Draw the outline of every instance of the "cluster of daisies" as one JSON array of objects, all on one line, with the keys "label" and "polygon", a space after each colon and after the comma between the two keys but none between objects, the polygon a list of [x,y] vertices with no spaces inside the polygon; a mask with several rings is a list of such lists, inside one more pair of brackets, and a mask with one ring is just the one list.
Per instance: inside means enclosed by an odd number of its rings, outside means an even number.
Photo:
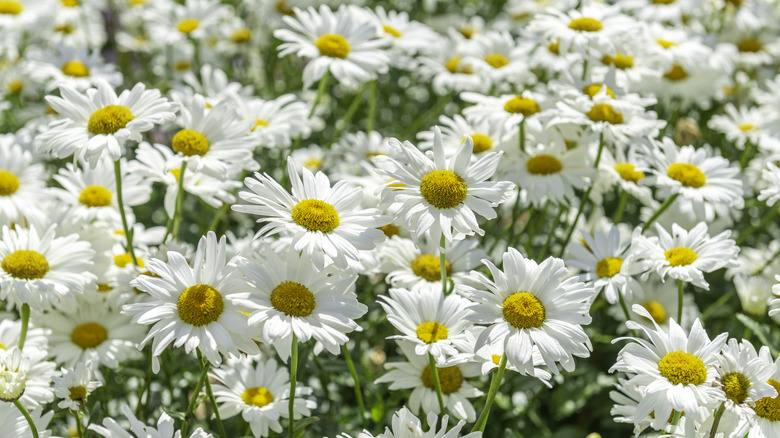
[{"label": "cluster of daisies", "polygon": [[780,438],[780,226],[780,45],[780,7],[770,0],[680,0],[451,2],[270,0],[0,0],[0,327],[0,437],[139,437],[327,436],[368,438],[417,437],[550,436],[572,427],[581,435]]}]

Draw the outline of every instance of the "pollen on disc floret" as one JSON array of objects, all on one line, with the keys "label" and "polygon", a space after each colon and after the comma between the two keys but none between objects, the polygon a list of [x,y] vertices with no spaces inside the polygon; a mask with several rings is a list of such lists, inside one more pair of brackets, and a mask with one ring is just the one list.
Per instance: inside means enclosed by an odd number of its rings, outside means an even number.
[{"label": "pollen on disc floret", "polygon": [[433,206],[441,209],[452,208],[457,206],[466,199],[468,188],[466,182],[458,175],[454,172],[449,170],[435,170],[428,173],[421,178],[420,188],[422,196]]},{"label": "pollen on disc floret", "polygon": [[177,307],[180,319],[188,324],[195,326],[202,326],[218,320],[224,309],[224,304],[222,296],[217,290],[210,286],[205,284],[197,284],[184,290],[177,301]]},{"label": "pollen on disc floret", "polygon": [[30,280],[43,278],[49,270],[50,266],[46,258],[41,254],[35,251],[21,249],[11,253],[4,258],[0,264],[3,270],[13,277],[17,278]]}]

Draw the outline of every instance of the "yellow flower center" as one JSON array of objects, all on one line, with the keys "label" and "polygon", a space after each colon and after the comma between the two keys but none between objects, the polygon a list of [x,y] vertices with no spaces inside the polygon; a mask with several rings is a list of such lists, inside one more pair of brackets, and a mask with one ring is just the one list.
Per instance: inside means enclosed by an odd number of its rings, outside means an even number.
[{"label": "yellow flower center", "polygon": [[754,53],[758,52],[762,50],[763,46],[760,40],[755,38],[749,37],[741,40],[737,43],[737,47],[740,52],[747,53]]},{"label": "yellow flower center", "polygon": [[13,0],[0,0],[0,14],[15,15],[19,15],[24,9],[23,5],[21,2]]},{"label": "yellow flower center", "polygon": [[547,45],[547,47],[548,51],[556,55],[560,55],[560,43],[556,41]]},{"label": "yellow flower center", "polygon": [[[473,154],[476,154],[490,150],[493,146],[493,142],[491,138],[487,135],[479,133],[470,134],[473,142]],[[466,138],[465,136],[461,142],[465,142]]]},{"label": "yellow flower center", "polygon": [[190,69],[192,65],[190,61],[188,60],[179,60],[174,63],[174,68],[175,70],[180,72],[190,70]]},{"label": "yellow flower center", "polygon": [[223,311],[224,307],[223,299],[221,295],[217,290],[206,284],[197,284],[186,289],[182,292],[177,302],[177,307],[179,316],[183,322],[195,326],[202,326],[218,320]]},{"label": "yellow flower center", "polygon": [[622,124],[624,120],[623,115],[615,110],[611,105],[604,103],[598,103],[593,105],[589,111],[586,114],[588,118],[595,122],[605,122],[611,124]]},{"label": "yellow flower center", "polygon": [[202,133],[189,129],[182,129],[172,138],[172,148],[176,153],[180,152],[185,156],[189,156],[198,155],[203,156],[209,151],[210,147],[209,141]]},{"label": "yellow flower center", "polygon": [[400,38],[403,34],[395,28],[389,25],[386,24],[382,26],[384,32],[396,38]]},{"label": "yellow flower center", "polygon": [[502,357],[502,355],[494,354],[490,356],[492,361],[495,365],[500,365],[500,361]]},{"label": "yellow flower center", "polygon": [[8,85],[8,90],[9,94],[20,94],[24,87],[24,83],[20,80],[12,80]]},{"label": "yellow flower center", "polygon": [[312,292],[304,285],[290,281],[285,281],[274,288],[271,294],[270,300],[273,307],[277,310],[289,316],[302,317],[310,316],[315,308],[315,298]]},{"label": "yellow flower center", "polygon": [[[464,381],[462,371],[456,366],[437,368],[441,390],[444,395],[447,395],[458,391]],[[422,372],[421,379],[425,387],[430,388],[434,388],[434,379],[429,365]]]},{"label": "yellow flower center", "polygon": [[665,258],[669,263],[673,267],[690,265],[698,258],[697,253],[690,249],[686,247],[679,247],[668,250],[664,253]]},{"label": "yellow flower center", "polygon": [[502,313],[506,321],[516,328],[521,329],[538,328],[542,326],[546,315],[544,306],[540,300],[532,294],[527,292],[515,292],[504,300]]},{"label": "yellow flower center", "polygon": [[73,77],[84,77],[89,76],[90,70],[84,63],[78,60],[71,60],[62,65],[61,70],[65,75]]},{"label": "yellow flower center", "polygon": [[13,252],[4,257],[0,266],[6,272],[14,278],[25,279],[29,280],[43,278],[50,268],[49,263],[43,255],[35,251],[21,249]]},{"label": "yellow flower center", "polygon": [[79,202],[88,207],[104,207],[110,205],[112,200],[112,194],[106,187],[94,185],[91,185],[82,190],[81,194],[79,196]]},{"label": "yellow flower center", "polygon": [[444,340],[448,338],[448,329],[444,326],[438,323],[429,321],[421,323],[416,330],[417,337],[424,342],[428,344],[431,344],[440,340]]},{"label": "yellow flower center", "polygon": [[101,325],[94,322],[89,322],[76,326],[71,335],[71,341],[82,349],[94,348],[102,344],[108,337],[108,331]]},{"label": "yellow flower center", "polygon": [[[123,253],[113,257],[113,260],[116,266],[123,268],[129,264],[133,263],[132,255],[129,253]],[[145,266],[142,259],[138,258],[137,260],[139,265],[138,266],[142,268]]]},{"label": "yellow flower center", "polygon": [[104,134],[112,134],[125,127],[128,123],[134,119],[132,112],[126,107],[121,105],[108,105],[93,112],[90,116],[87,125],[88,131],[95,135]]},{"label": "yellow flower center", "polygon": [[247,28],[239,28],[232,33],[231,39],[232,43],[241,44],[249,42],[251,38],[251,30]]},{"label": "yellow flower center", "polygon": [[16,192],[20,186],[20,182],[16,175],[6,170],[0,170],[0,196],[9,196]]},{"label": "yellow flower center", "polygon": [[612,277],[616,274],[620,272],[623,263],[623,259],[611,257],[606,257],[597,263],[596,267],[596,271],[597,275],[601,278],[608,277]]},{"label": "yellow flower center", "polygon": [[274,401],[274,397],[269,390],[263,387],[250,387],[243,392],[241,397],[244,403],[258,407],[262,407],[267,405]]},{"label": "yellow flower center", "polygon": [[316,39],[314,43],[315,46],[323,56],[343,59],[347,57],[351,50],[351,47],[349,43],[342,35],[336,34],[324,34]]},{"label": "yellow flower center", "polygon": [[173,169],[169,169],[168,172],[172,174],[175,178],[176,182],[178,182],[180,177],[181,171],[181,169],[179,168],[175,168]]},{"label": "yellow flower center", "polygon": [[668,315],[663,305],[657,301],[652,300],[647,302],[642,305],[648,312],[656,323],[661,324],[665,323],[667,321]]},{"label": "yellow flower center", "polygon": [[255,124],[252,128],[251,131],[254,132],[258,127],[262,127],[269,126],[269,122],[266,120],[258,118],[255,119]]},{"label": "yellow flower center", "polygon": [[518,95],[516,95],[505,103],[503,108],[506,112],[514,114],[521,114],[527,117],[542,111],[539,105],[535,100]]},{"label": "yellow flower center", "polygon": [[620,175],[621,179],[635,183],[639,183],[637,182],[646,176],[644,173],[636,170],[636,168],[633,164],[626,162],[621,162],[623,163],[618,163],[614,166],[614,170]]},{"label": "yellow flower center", "polygon": [[455,56],[450,58],[446,61],[444,65],[447,70],[451,73],[473,74],[473,70],[470,65],[460,65],[461,57],[459,56]]},{"label": "yellow flower center", "polygon": [[440,209],[454,208],[460,204],[466,197],[468,189],[465,181],[457,174],[449,170],[435,170],[428,173],[422,177],[420,185],[420,190],[423,197],[432,205]]},{"label": "yellow flower center", "polygon": [[318,169],[321,167],[322,163],[322,159],[320,158],[313,157],[306,160],[303,164],[303,166],[309,169],[314,170]]},{"label": "yellow flower center", "polygon": [[583,17],[572,20],[568,26],[571,29],[582,32],[595,32],[601,30],[603,27],[602,23],[598,20],[593,18],[587,17]]},{"label": "yellow flower center", "polygon": [[113,288],[110,284],[102,283],[98,283],[97,286],[97,292],[108,292],[112,290],[113,290]]},{"label": "yellow flower center", "polygon": [[606,65],[613,65],[619,69],[625,69],[632,68],[634,64],[634,59],[632,55],[624,54],[618,51],[613,55],[607,55],[602,58],[602,63]]},{"label": "yellow flower center", "polygon": [[396,235],[400,235],[400,228],[395,225],[391,223],[380,227],[378,229],[382,231],[387,236],[385,237],[389,238]]},{"label": "yellow flower center", "polygon": [[527,170],[530,174],[539,175],[548,175],[560,172],[562,168],[562,162],[552,155],[541,154],[530,158],[526,164]]},{"label": "yellow flower center", "polygon": [[652,3],[655,4],[662,4],[666,5],[674,3],[677,0],[652,0]]},{"label": "yellow flower center", "polygon": [[706,175],[696,166],[689,163],[672,163],[667,170],[667,176],[675,180],[680,182],[683,186],[688,187],[699,188],[705,185],[706,181]]},{"label": "yellow flower center", "polygon": [[744,402],[748,395],[748,390],[751,386],[750,380],[742,374],[738,372],[732,372],[724,375],[720,380],[727,398],[738,404],[740,404]]},{"label": "yellow flower center", "polygon": [[[411,265],[413,272],[418,276],[428,281],[433,282],[441,280],[441,273],[440,258],[430,254],[422,254],[413,261]],[[445,260],[445,269],[448,276],[451,275],[451,266],[449,262]]]},{"label": "yellow flower center", "polygon": [[310,231],[320,231],[324,233],[329,233],[338,227],[340,223],[340,218],[338,213],[332,205],[323,201],[315,199],[307,199],[301,201],[294,206],[291,212],[291,215],[294,222]]},{"label": "yellow flower center", "polygon": [[0,343],[0,350],[6,350],[6,346],[4,344]]},{"label": "yellow flower center", "polygon": [[463,26],[458,28],[459,34],[460,32],[462,36],[467,39],[472,39],[473,35],[477,33],[477,29],[475,27],[471,26]]},{"label": "yellow flower center", "polygon": [[509,60],[505,55],[498,53],[492,53],[485,56],[484,61],[492,67],[497,69],[505,66],[509,64]]},{"label": "yellow flower center", "polygon": [[80,385],[80,386],[73,387],[69,388],[69,398],[74,401],[78,403],[82,404],[86,401],[87,395],[87,391],[86,387]]},{"label": "yellow flower center", "polygon": [[200,21],[196,18],[185,18],[178,22],[176,29],[180,32],[188,35],[195,30],[200,26]]},{"label": "yellow flower center", "polygon": [[686,71],[682,66],[678,64],[674,64],[669,71],[664,73],[663,77],[671,81],[679,81],[683,80],[688,77],[688,73]]},{"label": "yellow flower center", "polygon": [[79,0],[61,0],[61,4],[66,7],[76,7],[80,5]]},{"label": "yellow flower center", "polygon": [[[756,415],[774,422],[780,421],[780,395],[779,396],[773,398],[769,397],[765,397],[757,401],[756,401],[754,409]],[[770,379],[767,383],[776,389],[780,393],[780,383],[774,379]]]},{"label": "yellow flower center", "polygon": [[677,43],[668,40],[660,39],[655,39],[655,42],[665,49],[669,49],[669,48],[677,46]]},{"label": "yellow flower center", "polygon": [[613,98],[616,96],[613,90],[604,84],[598,83],[594,83],[589,85],[588,85],[583,88],[583,93],[587,95],[592,98],[596,95],[603,89],[605,88],[605,94]]},{"label": "yellow flower center", "polygon": [[707,377],[707,370],[702,360],[698,357],[689,353],[681,351],[674,351],[666,354],[658,363],[658,367],[660,374],[674,384],[678,384],[689,385],[687,384],[699,385],[705,382]]},{"label": "yellow flower center", "polygon": [[738,125],[738,128],[743,132],[745,132],[757,130],[757,126],[751,123],[743,123]]}]

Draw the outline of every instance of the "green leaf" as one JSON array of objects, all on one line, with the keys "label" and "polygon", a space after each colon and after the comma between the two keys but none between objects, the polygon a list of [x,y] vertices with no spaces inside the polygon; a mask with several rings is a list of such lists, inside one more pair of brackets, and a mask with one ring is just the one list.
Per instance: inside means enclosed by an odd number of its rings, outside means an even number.
[{"label": "green leaf", "polygon": [[293,434],[295,438],[300,438],[304,435],[305,429],[308,426],[319,421],[319,417],[309,417],[296,422],[294,426]]}]

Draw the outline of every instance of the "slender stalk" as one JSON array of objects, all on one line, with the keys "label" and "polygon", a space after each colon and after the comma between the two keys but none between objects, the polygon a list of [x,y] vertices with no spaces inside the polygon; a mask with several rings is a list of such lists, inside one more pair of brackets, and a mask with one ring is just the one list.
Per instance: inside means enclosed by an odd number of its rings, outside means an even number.
[{"label": "slender stalk", "polygon": [[178,237],[179,227],[181,222],[182,216],[182,205],[184,194],[184,179],[187,165],[187,161],[182,161],[179,174],[178,183],[178,190],[174,214],[173,221],[172,236],[174,239]]},{"label": "slender stalk", "polygon": [[[223,438],[229,438],[225,431],[224,426],[221,419],[218,406],[215,399],[208,376],[204,381],[207,395],[212,405],[217,422],[218,428],[220,432],[220,436]],[[201,361],[201,366],[205,368],[205,367],[209,366],[203,361]]]},{"label": "slender stalk", "polygon": [[408,138],[417,132],[420,127],[427,123],[429,119],[436,115],[438,115],[447,103],[449,103],[454,93],[450,92],[440,97],[438,101],[425,113],[413,122],[405,132],[402,138]]},{"label": "slender stalk", "polygon": [[429,352],[428,356],[429,358],[429,367],[433,381],[435,389],[440,410],[440,415],[445,415],[445,410],[439,375],[433,355]]},{"label": "slender stalk", "polygon": [[546,256],[553,237],[554,236],[559,224],[565,208],[564,204],[561,204],[557,214],[543,246],[540,251],[538,258],[540,260],[544,259]]},{"label": "slender stalk", "polygon": [[653,222],[670,206],[679,195],[676,193],[666,199],[651,217],[647,221],[642,228],[642,232],[646,231]]},{"label": "slender stalk", "polygon": [[[619,302],[626,318],[626,321],[631,321],[631,317],[627,305],[623,296],[622,293],[618,292]],[[632,336],[637,337],[637,334],[635,330],[631,329],[630,329]]]},{"label": "slender stalk", "polygon": [[346,129],[351,121],[360,105],[365,91],[369,84],[367,84],[358,91],[354,98],[352,102],[345,113],[342,119],[343,122],[340,127],[337,128],[333,136],[327,144],[326,149],[330,149],[331,145],[339,139],[341,135]]},{"label": "slender stalk", "polygon": [[670,424],[674,426],[676,426],[678,423],[682,415],[682,412],[680,411],[676,411],[675,409],[672,420]]},{"label": "slender stalk", "polygon": [[742,155],[741,153],[740,162],[740,168],[744,170],[747,164],[750,153],[752,142],[748,141],[744,144],[744,149]]},{"label": "slender stalk", "polygon": [[446,268],[446,254],[445,245],[446,243],[444,234],[442,234],[440,240],[440,246],[439,250],[440,254],[440,271],[442,287],[442,292],[445,296],[447,292],[447,282],[448,280]]},{"label": "slender stalk", "polygon": [[311,118],[314,115],[316,108],[320,102],[326,90],[330,75],[329,69],[326,71],[320,80],[316,96],[311,108],[307,118]]},{"label": "slender stalk", "polygon": [[360,415],[362,425],[365,429],[367,427],[367,423],[365,415],[365,410],[361,388],[359,377],[352,359],[350,351],[346,343],[342,347],[346,362],[354,383],[354,390]]},{"label": "slender stalk", "polygon": [[204,383],[207,378],[207,374],[211,363],[207,362],[205,366],[202,366],[202,370],[196,385],[195,390],[190,400],[181,428],[182,436],[189,436],[187,433],[188,423],[193,413],[198,401]]},{"label": "slender stalk", "polygon": [[525,134],[525,118],[518,124],[519,130],[519,144],[520,150],[521,152],[525,152],[525,145],[526,141]]},{"label": "slender stalk", "polygon": [[226,213],[230,206],[228,203],[223,203],[223,204],[214,216],[208,227],[208,231],[216,231],[216,228],[219,222],[224,215]]},{"label": "slender stalk", "polygon": [[298,344],[296,335],[293,333],[291,349],[290,381],[290,391],[288,407],[289,422],[288,427],[289,428],[288,433],[289,438],[294,438],[294,405],[296,386],[298,359]]},{"label": "slender stalk", "polygon": [[118,207],[120,214],[126,239],[127,250],[130,254],[133,261],[134,265],[138,266],[139,264],[134,252],[133,241],[133,234],[128,225],[123,200],[122,180],[121,173],[121,160],[117,160],[114,162],[115,184],[117,197]]},{"label": "slender stalk", "polygon": [[725,410],[725,402],[722,402],[719,407],[715,414],[712,427],[709,434],[709,438],[715,438],[720,421],[723,414]]},{"label": "slender stalk", "polygon": [[376,79],[370,82],[368,110],[368,117],[366,127],[366,133],[373,132],[376,115],[377,87]]},{"label": "slender stalk", "polygon": [[[518,219],[520,215],[520,199],[522,191],[518,186],[518,191],[515,202],[513,206],[512,213],[512,219],[510,225],[502,230],[496,238],[493,244],[492,244],[488,253],[491,254],[500,242],[505,233],[509,232],[509,236],[507,242],[507,247],[514,238],[516,230],[515,227]],[[528,221],[525,225],[524,230],[530,220],[531,214]],[[530,210],[533,214],[533,205]]]},{"label": "slender stalk", "polygon": [[491,383],[484,407],[481,413],[471,431],[472,432],[484,432],[490,410],[496,396],[504,373],[506,368],[507,360],[507,356],[505,352],[501,357],[498,368],[496,372],[491,379]]},{"label": "slender stalk", "polygon": [[147,369],[143,385],[139,393],[138,398],[138,403],[135,412],[136,417],[143,420],[143,416],[144,406],[143,399],[144,395],[149,388],[151,383],[152,373],[152,361],[155,360],[150,351],[147,355],[149,360],[149,365]]},{"label": "slender stalk", "polygon": [[678,291],[678,300],[677,323],[681,325],[681,322],[683,311],[684,284],[682,280],[678,279],[677,281]]},{"label": "slender stalk", "polygon": [[33,438],[37,438],[39,437],[36,425],[35,424],[26,408],[23,406],[19,400],[13,401],[13,403],[26,419],[31,431]]},{"label": "slender stalk", "polygon": [[23,302],[21,309],[21,330],[19,338],[18,345],[19,350],[23,350],[28,330],[30,313],[30,309],[29,304]]},{"label": "slender stalk", "polygon": [[79,411],[75,411],[71,410],[76,420],[77,434],[79,438],[84,438],[84,434],[82,422],[82,416]]},{"label": "slender stalk", "polygon": [[628,196],[628,191],[623,190],[621,194],[618,206],[613,216],[613,223],[616,224],[620,223],[625,209],[627,204]]}]

